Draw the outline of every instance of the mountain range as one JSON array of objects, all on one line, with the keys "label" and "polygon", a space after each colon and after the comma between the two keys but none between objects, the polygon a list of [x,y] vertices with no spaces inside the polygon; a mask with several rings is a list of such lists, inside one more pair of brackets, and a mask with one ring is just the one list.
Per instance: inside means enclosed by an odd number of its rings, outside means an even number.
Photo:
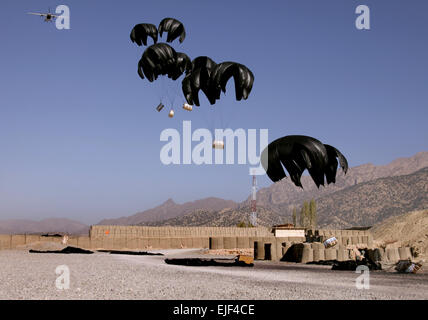
[{"label": "mountain range", "polygon": [[103,220],[98,224],[103,225],[133,225],[158,221],[166,220],[187,214],[188,213],[200,210],[215,211],[219,211],[228,208],[235,208],[239,204],[231,200],[227,200],[211,197],[191,202],[187,202],[183,204],[177,204],[171,198],[159,206],[142,212],[140,212],[128,217],[123,217],[116,219],[107,219]]},{"label": "mountain range", "polygon": [[[428,208],[428,152],[421,152],[410,158],[401,158],[383,166],[376,166],[372,164],[367,164],[351,168],[345,176],[341,171],[338,175],[336,183],[318,189],[309,176],[302,176],[303,189],[297,188],[289,179],[285,179],[266,188],[260,189],[257,193],[258,224],[269,226],[293,221],[291,217],[293,207],[300,208],[304,201],[315,199],[317,204],[318,226],[326,228],[346,228],[356,226],[370,226],[387,218],[410,211]],[[164,220],[140,222],[139,224],[150,225],[170,225],[193,226],[207,225],[216,226],[232,226],[241,221],[248,221],[248,215],[250,211],[250,198],[234,207],[215,211],[207,208],[202,208]]]},{"label": "mountain range", "polygon": [[63,233],[74,234],[79,235],[88,234],[89,230],[89,226],[79,222],[73,220],[61,218],[51,218],[38,221],[26,220],[22,219],[18,219],[0,220],[0,234],[28,234],[51,233]]}]

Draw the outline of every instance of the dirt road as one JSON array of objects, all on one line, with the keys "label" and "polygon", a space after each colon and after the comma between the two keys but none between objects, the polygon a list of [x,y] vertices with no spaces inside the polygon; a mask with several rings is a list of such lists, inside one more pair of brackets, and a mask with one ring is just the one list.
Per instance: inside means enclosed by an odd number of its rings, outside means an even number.
[{"label": "dirt road", "polygon": [[[320,266],[256,261],[254,268],[236,267],[190,267],[164,264],[164,259],[174,257],[201,257],[200,252],[193,250],[164,250],[165,256],[135,256],[111,255],[104,253],[96,253],[92,255],[75,255],[31,254],[26,251],[0,251],[0,299],[428,299],[428,274],[424,272],[420,274],[399,274],[381,271],[370,272],[370,289],[356,289],[356,278],[362,275],[347,271],[332,271],[329,266]],[[70,287],[66,290],[58,290],[55,283],[58,276],[55,271],[59,265],[66,265],[70,272]]]}]

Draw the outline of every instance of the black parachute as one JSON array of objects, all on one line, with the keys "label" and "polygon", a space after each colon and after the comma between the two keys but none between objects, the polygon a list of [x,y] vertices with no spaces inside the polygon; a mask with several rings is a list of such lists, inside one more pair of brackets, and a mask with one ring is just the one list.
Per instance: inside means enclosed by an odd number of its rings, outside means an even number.
[{"label": "black parachute", "polygon": [[214,66],[211,77],[211,90],[215,95],[216,99],[220,99],[220,91],[226,92],[226,87],[227,83],[232,76],[235,82],[235,88],[236,100],[240,101],[242,99],[246,100],[251,92],[254,80],[254,76],[252,72],[245,66],[241,64],[233,62],[224,62]]},{"label": "black parachute", "polygon": [[252,89],[254,78],[253,73],[245,66],[241,64],[233,62],[225,62],[217,64],[210,58],[206,56],[202,56],[194,59],[192,62],[193,69],[191,73],[187,75],[182,84],[183,93],[188,103],[199,106],[199,99],[198,94],[199,90],[202,90],[208,99],[211,105],[215,104],[216,100],[220,100],[221,91],[226,94],[226,86],[231,77],[233,77],[235,82],[235,88],[236,100],[247,99]]},{"label": "black parachute", "polygon": [[217,64],[210,58],[206,56],[199,56],[192,61],[192,70],[196,70],[200,68],[206,70],[212,70]]},{"label": "black parachute", "polygon": [[163,32],[167,32],[168,34],[167,38],[167,42],[172,42],[179,37],[179,42],[181,43],[185,40],[186,34],[184,26],[181,22],[173,18],[164,18],[160,23],[158,29],[160,35],[162,38]]},{"label": "black parachute", "polygon": [[199,97],[198,93],[201,89],[208,98],[209,94],[208,88],[209,78],[209,71],[206,69],[199,68],[189,74],[183,79],[182,84],[182,90],[186,100],[190,105],[200,106]]},{"label": "black parachute", "polygon": [[178,69],[177,64],[177,53],[172,47],[167,44],[163,43],[157,43],[147,48],[143,54],[139,62],[138,67],[138,73],[143,80],[144,76],[151,82],[157,79],[159,75],[168,75],[168,77],[172,77],[174,72]]},{"label": "black parachute", "polygon": [[188,74],[191,72],[192,68],[192,64],[190,59],[186,54],[181,52],[177,52],[177,58],[174,70],[171,74],[171,78],[172,80],[176,80],[184,73]]},{"label": "black parachute", "polygon": [[338,163],[346,174],[348,170],[348,163],[345,157],[335,148],[329,145],[325,145],[318,140],[312,137],[295,135],[296,136],[286,136],[276,140],[270,144],[263,151],[261,155],[261,163],[270,179],[274,182],[280,181],[287,176],[283,167],[285,167],[295,185],[303,188],[300,179],[305,169],[307,169],[314,182],[318,187],[325,184],[325,177],[328,184],[335,183]]},{"label": "black parachute", "polygon": [[147,45],[147,39],[149,35],[153,40],[156,45],[158,38],[158,31],[155,25],[146,23],[141,23],[143,24],[139,24],[135,25],[131,32],[130,37],[131,41],[135,43],[140,47],[143,43],[146,47]]},{"label": "black parachute", "polygon": [[182,90],[187,102],[192,105],[200,106],[199,97],[199,92],[201,89],[210,101],[216,101],[212,94],[210,90],[210,83],[211,75],[212,71],[217,64],[210,58],[206,56],[201,56],[196,58],[192,62],[192,68],[191,72],[186,75],[182,82]]}]

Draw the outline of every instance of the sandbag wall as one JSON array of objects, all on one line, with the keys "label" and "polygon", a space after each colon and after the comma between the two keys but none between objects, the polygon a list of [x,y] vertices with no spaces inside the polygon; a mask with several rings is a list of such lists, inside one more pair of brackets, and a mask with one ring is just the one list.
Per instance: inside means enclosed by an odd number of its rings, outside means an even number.
[{"label": "sandbag wall", "polygon": [[[217,236],[221,237],[234,236],[229,238],[236,238],[236,237],[249,239],[250,236],[257,236],[272,235],[270,229],[262,227],[254,228],[220,227],[157,227],[135,226],[92,226],[90,230],[90,239],[92,248],[97,249],[128,249],[132,250],[137,249],[169,249],[192,248],[210,248],[210,237]],[[240,239],[239,244],[244,246],[249,241],[243,241]]]},{"label": "sandbag wall", "polygon": [[347,245],[358,245],[363,244],[369,247],[373,246],[373,237],[370,232],[371,231],[365,230],[307,230],[307,242],[323,242],[330,238],[335,237],[337,238],[339,244],[346,246]]},{"label": "sandbag wall", "polygon": [[[42,242],[49,242],[62,243],[63,237],[44,237],[40,235],[0,235],[0,250],[17,249],[29,245]],[[76,246],[89,249],[91,248],[90,242],[90,238],[87,236],[71,236],[68,241],[68,245],[72,246]]]},{"label": "sandbag wall", "polygon": [[157,237],[161,238],[166,237],[176,238],[185,237],[204,237],[227,236],[271,236],[272,234],[270,229],[265,227],[249,228],[227,227],[158,227],[136,226],[97,226],[99,225],[90,227],[89,234],[91,238],[108,236],[118,238],[130,237],[139,238],[148,238]]},{"label": "sandbag wall", "polygon": [[[254,242],[254,258],[258,260],[286,261],[291,262],[304,263],[336,260],[341,261],[356,260],[356,248],[350,248],[344,245],[339,244],[331,248],[326,249],[322,242],[315,242],[311,243],[303,242],[299,243],[287,241],[283,238],[262,238]],[[412,253],[410,247],[402,247],[400,248],[369,248],[365,250],[372,261],[387,262],[395,262],[412,258]]]}]

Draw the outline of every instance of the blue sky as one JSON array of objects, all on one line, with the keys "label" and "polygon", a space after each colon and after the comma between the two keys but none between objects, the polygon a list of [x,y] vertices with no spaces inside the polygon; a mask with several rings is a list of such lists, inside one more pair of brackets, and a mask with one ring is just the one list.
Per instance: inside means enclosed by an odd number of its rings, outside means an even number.
[{"label": "blue sky", "polygon": [[[366,163],[385,164],[399,157],[407,157],[428,149],[428,39],[428,1],[367,0],[233,1],[168,0],[152,1],[0,1],[0,36],[2,41],[0,67],[0,219],[65,217],[93,224],[103,218],[124,216],[155,206],[170,198],[180,203],[211,196],[242,201],[249,195],[251,182],[246,165],[163,166],[158,156],[164,143],[158,138],[164,128],[181,128],[183,120],[191,120],[193,129],[209,126],[254,129],[269,128],[269,140],[292,134],[310,135],[336,147],[347,157],[351,167]],[[168,15],[181,20],[187,29],[187,38],[183,43],[173,42],[174,48],[191,56],[208,55],[216,61],[236,61],[246,65],[256,74],[253,90],[248,101],[235,102],[232,81],[228,86],[228,93],[212,108],[203,97],[202,106],[190,114],[177,107],[176,118],[168,119],[166,111],[159,113],[154,110],[159,102],[159,86],[140,79],[135,71],[143,49],[130,42],[129,33],[135,24],[145,22],[157,24]],[[69,5],[71,12],[71,30],[61,30],[25,12],[53,10],[60,4]],[[355,8],[360,4],[367,4],[371,11],[371,31],[360,31],[355,28]],[[261,187],[271,183],[266,176],[258,178]]]}]

